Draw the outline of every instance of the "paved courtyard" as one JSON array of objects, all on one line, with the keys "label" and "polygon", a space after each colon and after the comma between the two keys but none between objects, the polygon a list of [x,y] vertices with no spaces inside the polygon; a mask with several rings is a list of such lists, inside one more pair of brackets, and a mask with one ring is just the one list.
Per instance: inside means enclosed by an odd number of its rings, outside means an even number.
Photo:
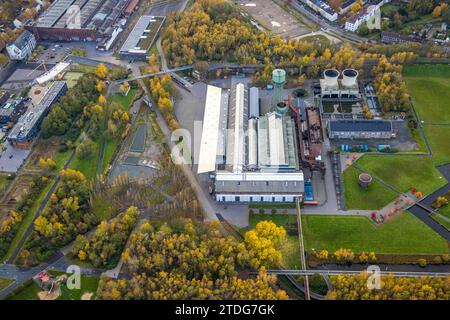
[{"label": "paved courtyard", "polygon": [[26,159],[32,150],[25,150],[13,148],[8,142],[5,142],[6,149],[1,153],[0,158],[0,171],[8,172],[13,173],[17,172],[19,168]]},{"label": "paved courtyard", "polygon": [[274,33],[279,35],[286,39],[294,38],[306,34],[310,33],[311,30],[301,23],[291,14],[276,4],[271,0],[241,0],[237,2],[247,11],[248,11],[255,20],[267,29]]}]

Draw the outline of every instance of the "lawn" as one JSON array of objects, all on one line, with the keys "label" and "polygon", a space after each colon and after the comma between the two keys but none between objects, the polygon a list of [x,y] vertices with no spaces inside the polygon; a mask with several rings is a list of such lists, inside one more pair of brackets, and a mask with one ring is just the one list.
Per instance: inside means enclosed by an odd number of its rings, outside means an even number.
[{"label": "lawn", "polygon": [[74,158],[70,166],[71,169],[74,169],[82,172],[88,180],[95,180],[97,173],[97,168],[100,154],[100,144],[98,141],[94,141],[95,143],[95,147],[92,154],[85,158],[80,158],[77,154]]},{"label": "lawn", "polygon": [[[109,98],[109,103],[113,102],[119,104],[124,110],[129,111],[132,103],[137,93],[137,89],[130,89],[130,90],[127,96],[123,96],[122,94],[118,93],[114,94],[113,96]],[[106,172],[105,171],[111,162],[115,151],[119,143],[116,139],[110,139],[106,141],[105,151],[102,166],[102,172]]]},{"label": "lawn", "polygon": [[[301,267],[300,262],[300,253],[298,237],[297,235],[292,235],[288,234],[286,243],[282,247],[283,262],[283,266],[289,269],[298,269]],[[296,223],[296,215],[269,214],[250,214],[249,219],[249,227],[254,228],[258,222],[264,220],[273,221],[276,225],[285,227],[287,224]]]},{"label": "lawn", "polygon": [[359,159],[356,163],[362,169],[372,174],[403,192],[407,192],[411,187],[415,187],[425,195],[429,194],[446,184],[446,180],[434,166],[433,161],[430,157],[414,156],[366,156]]},{"label": "lawn", "polygon": [[121,105],[125,111],[129,111],[129,110],[137,92],[137,89],[130,89],[129,93],[125,96],[120,93],[115,93],[110,100],[111,101],[117,103]]},{"label": "lawn", "polygon": [[[93,293],[91,300],[95,299],[97,290],[98,284],[101,278],[97,276],[87,276],[81,275],[81,287],[79,290],[73,289],[75,290],[69,290],[66,285],[61,288],[61,295],[58,300],[81,300],[82,295],[85,293]],[[51,274],[56,276],[64,273],[59,272],[53,272],[52,270]]]},{"label": "lawn", "polygon": [[438,209],[438,213],[450,219],[450,204],[446,204],[448,205],[442,207]]},{"label": "lawn", "polygon": [[[430,144],[433,154],[432,160],[434,165],[436,166],[448,163],[450,162],[450,126],[424,126],[424,130],[427,138]],[[449,112],[446,112],[450,114],[450,99],[449,102]]]},{"label": "lawn", "polygon": [[114,152],[115,151],[118,144],[117,141],[113,140],[108,140],[106,143],[104,154],[104,156],[102,166],[102,172],[105,172],[108,167],[110,164],[111,163]]},{"label": "lawn", "polygon": [[95,73],[95,72],[97,68],[94,66],[85,65],[79,64],[72,70],[72,72],[85,73]]},{"label": "lawn", "polygon": [[9,286],[9,285],[14,281],[10,279],[0,278],[0,290],[1,290]]},{"label": "lawn", "polygon": [[363,189],[358,182],[359,173],[361,172],[352,167],[350,167],[345,170],[343,175],[344,179],[344,186],[345,206],[347,210],[359,209],[362,210],[376,210],[380,209],[397,197],[397,194],[374,179],[367,189]]},{"label": "lawn", "polygon": [[37,300],[38,298],[38,294],[41,290],[37,284],[33,281],[31,283],[15,294],[9,299],[12,300]]},{"label": "lawn", "polygon": [[[95,299],[98,285],[100,278],[97,276],[87,276],[81,275],[81,290],[69,290],[64,284],[61,289],[61,294],[58,300],[80,300],[82,295],[85,293],[93,293],[92,300]],[[34,281],[28,285],[14,295],[9,299],[14,300],[38,300],[38,294],[41,290],[37,284]],[[50,273],[56,276],[62,274],[61,272],[57,272],[51,271]]]},{"label": "lawn", "polygon": [[309,252],[313,247],[316,250],[326,249],[330,252],[333,252],[340,248],[351,249],[356,252],[368,251],[372,251],[379,254],[438,254],[449,253],[449,249],[448,242],[411,214],[407,212],[404,212],[387,223],[380,226],[375,226],[367,217],[359,216],[334,216],[306,215],[302,217],[304,235],[305,235],[306,248]]},{"label": "lawn", "polygon": [[435,221],[441,224],[441,225],[449,230],[450,230],[450,222],[442,218],[441,217],[434,214],[433,213],[432,217]]},{"label": "lawn", "polygon": [[82,72],[67,72],[64,77],[64,80],[67,81],[67,85],[69,89],[74,87],[78,81],[78,79],[82,77],[84,73]]},{"label": "lawn", "polygon": [[404,77],[415,108],[418,113],[421,120],[427,122],[450,123],[450,65],[429,64],[418,64],[420,65],[405,66],[404,71]]}]

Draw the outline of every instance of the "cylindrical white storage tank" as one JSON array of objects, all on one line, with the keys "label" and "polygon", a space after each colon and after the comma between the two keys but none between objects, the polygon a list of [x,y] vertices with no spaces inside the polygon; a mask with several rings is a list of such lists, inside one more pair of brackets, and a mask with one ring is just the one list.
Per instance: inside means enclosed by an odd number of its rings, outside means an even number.
[{"label": "cylindrical white storage tank", "polygon": [[358,71],[354,69],[345,69],[343,72],[343,76],[342,85],[345,87],[353,87],[357,86]]},{"label": "cylindrical white storage tank", "polygon": [[339,71],[338,71],[335,69],[328,69],[324,71],[324,73],[325,85],[328,87],[337,87],[338,85]]}]

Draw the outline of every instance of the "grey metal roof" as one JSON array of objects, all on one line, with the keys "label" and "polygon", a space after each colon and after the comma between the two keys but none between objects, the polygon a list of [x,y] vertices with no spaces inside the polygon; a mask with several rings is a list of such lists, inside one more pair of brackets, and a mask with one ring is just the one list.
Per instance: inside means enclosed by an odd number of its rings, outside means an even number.
[{"label": "grey metal roof", "polygon": [[[126,40],[119,51],[125,53],[136,50],[141,39],[141,38],[152,23],[156,23],[155,19],[156,20],[163,20],[164,22],[164,17],[144,15],[145,16],[141,16],[129,34]],[[140,48],[145,51],[150,48]],[[150,35],[151,37],[156,36],[154,35]]]},{"label": "grey metal roof", "polygon": [[72,5],[76,6],[80,9],[79,16],[81,24],[81,28],[84,28],[90,20],[96,13],[100,7],[105,1],[101,0],[57,0],[38,18],[36,25],[37,27],[48,28],[64,28],[67,26],[68,22],[72,15],[73,14],[69,14],[68,10]]},{"label": "grey metal roof", "polygon": [[251,87],[249,91],[249,117],[252,118],[256,118],[260,116],[259,99],[259,88],[255,87]]},{"label": "grey metal roof", "polygon": [[255,194],[298,194],[304,192],[304,181],[215,181],[215,193],[239,193],[246,194],[244,193]]},{"label": "grey metal roof", "polygon": [[30,32],[28,30],[24,30],[14,42],[14,45],[18,48],[22,50],[29,42],[32,37],[34,37],[34,35]]},{"label": "grey metal roof", "polygon": [[393,131],[392,126],[392,121],[374,120],[339,120],[337,121],[330,121],[330,130],[333,132],[389,132]]}]

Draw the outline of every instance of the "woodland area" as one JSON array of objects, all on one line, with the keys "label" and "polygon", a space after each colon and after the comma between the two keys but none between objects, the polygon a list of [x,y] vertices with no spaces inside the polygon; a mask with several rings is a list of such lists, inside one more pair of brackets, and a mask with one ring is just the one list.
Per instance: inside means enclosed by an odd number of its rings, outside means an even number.
[{"label": "woodland area", "polygon": [[94,267],[107,267],[112,268],[116,265],[125,246],[127,239],[134,228],[140,216],[139,210],[135,207],[130,207],[128,210],[120,214],[109,222],[103,221],[98,225],[94,233],[93,233],[87,237],[80,235],[77,237],[75,243],[71,249],[72,255],[83,261],[90,261]]},{"label": "woodland area", "polygon": [[[319,43],[296,40],[285,41],[279,36],[262,33],[242,18],[231,4],[222,0],[197,0],[190,10],[171,15],[168,20],[168,25],[164,34],[163,48],[170,63],[174,67],[189,64],[209,61],[224,61],[265,66],[254,75],[253,83],[261,85],[270,82],[272,70],[276,67],[288,67],[299,72],[294,82],[301,86],[305,78],[318,78],[323,70],[331,67],[340,70],[347,68],[356,68],[364,75],[365,64],[370,61],[375,67],[370,72],[375,79],[375,86],[385,111],[406,111],[409,107],[409,97],[401,73],[403,63],[412,63],[418,56],[442,56],[440,48],[424,47],[418,44],[404,44],[393,46],[373,45],[363,45],[359,48],[331,45],[327,47]],[[169,100],[165,99],[166,95],[159,84],[162,80],[155,80],[151,85],[153,94],[161,109],[168,110],[172,108]],[[175,128],[175,121],[171,124]]]},{"label": "woodland area", "polygon": [[[256,299],[287,299],[287,295],[284,291],[272,288],[276,283],[276,278],[266,274],[265,267],[273,266],[280,254],[279,249],[284,240],[285,231],[270,222],[264,222],[269,225],[261,225],[253,235],[247,235],[244,243],[240,243],[232,237],[223,237],[220,233],[218,224],[198,224],[188,220],[183,219],[173,221],[169,224],[144,222],[139,231],[132,234],[129,245],[122,256],[126,269],[131,275],[131,279],[114,280],[102,277],[98,290],[98,298],[103,299]],[[248,277],[248,270],[259,270],[257,277]]]},{"label": "woodland area", "polygon": [[407,278],[401,277],[395,277],[391,275],[381,277],[381,290],[370,290],[367,285],[368,275],[364,273],[356,276],[342,275],[330,277],[333,286],[333,290],[329,291],[327,295],[327,299],[334,300],[344,299],[345,300],[446,300],[450,299],[450,277],[445,278],[429,277],[411,277]]}]

